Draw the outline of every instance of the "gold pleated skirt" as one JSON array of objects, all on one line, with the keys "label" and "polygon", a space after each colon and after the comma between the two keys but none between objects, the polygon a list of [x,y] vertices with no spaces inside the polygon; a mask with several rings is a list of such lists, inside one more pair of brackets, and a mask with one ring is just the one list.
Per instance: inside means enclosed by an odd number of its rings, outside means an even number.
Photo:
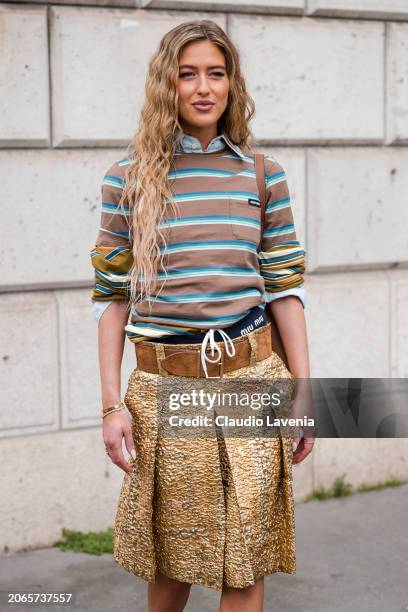
[{"label": "gold pleated skirt", "polygon": [[[182,582],[205,586],[220,591],[225,586],[243,588],[254,584],[260,577],[277,572],[294,574],[296,570],[294,506],[292,487],[292,440],[291,436],[261,437],[163,437],[158,434],[158,385],[163,378],[157,374],[146,373],[136,368],[131,372],[124,400],[132,416],[132,431],[137,457],[128,461],[135,468],[133,473],[124,475],[115,518],[113,545],[115,561],[127,571],[152,583],[158,573]],[[224,379],[237,377],[275,380],[293,377],[277,354],[273,352],[269,357],[252,365],[224,374]],[[180,376],[164,377],[179,388]]]}]

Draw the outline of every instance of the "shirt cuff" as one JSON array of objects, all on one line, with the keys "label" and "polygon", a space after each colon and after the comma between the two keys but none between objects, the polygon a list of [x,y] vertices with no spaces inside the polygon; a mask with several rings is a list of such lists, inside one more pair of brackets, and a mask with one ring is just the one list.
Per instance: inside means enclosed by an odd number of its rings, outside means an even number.
[{"label": "shirt cuff", "polygon": [[105,301],[100,301],[92,300],[92,308],[91,306],[92,313],[95,319],[98,323],[98,325],[103,314],[109,305],[112,304],[113,300]]},{"label": "shirt cuff", "polygon": [[305,287],[303,282],[303,284],[293,288],[277,292],[272,292],[266,291],[262,294],[266,303],[269,303],[279,298],[293,295],[298,297],[301,301],[304,309],[305,308],[307,300]]}]

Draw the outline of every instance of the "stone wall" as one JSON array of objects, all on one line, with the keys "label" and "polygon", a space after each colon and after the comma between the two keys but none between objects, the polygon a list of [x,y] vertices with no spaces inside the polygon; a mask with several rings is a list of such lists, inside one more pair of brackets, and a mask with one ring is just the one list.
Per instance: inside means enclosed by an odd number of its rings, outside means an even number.
[{"label": "stone wall", "polygon": [[[305,243],[308,259],[306,308],[313,377],[406,377],[408,373],[408,290],[406,229],[408,224],[408,3],[404,0],[276,0],[235,1],[143,0],[136,3],[126,0],[76,0],[64,2],[0,3],[0,169],[3,221],[0,226],[2,269],[0,281],[1,344],[0,395],[0,459],[2,468],[0,544],[2,551],[49,544],[60,535],[60,528],[101,529],[112,524],[122,474],[104,455],[100,424],[100,401],[96,324],[89,309],[92,274],[89,255],[99,222],[100,181],[109,165],[122,156],[136,126],[148,61],[162,35],[176,24],[198,17],[213,19],[230,34],[240,51],[247,84],[258,110],[252,126],[263,151],[275,155],[287,170],[299,238]],[[311,456],[294,470],[296,498],[344,473],[351,483],[376,482],[392,475],[408,478],[407,440],[318,440]],[[122,375],[123,390],[135,364],[133,346],[127,342]]]}]

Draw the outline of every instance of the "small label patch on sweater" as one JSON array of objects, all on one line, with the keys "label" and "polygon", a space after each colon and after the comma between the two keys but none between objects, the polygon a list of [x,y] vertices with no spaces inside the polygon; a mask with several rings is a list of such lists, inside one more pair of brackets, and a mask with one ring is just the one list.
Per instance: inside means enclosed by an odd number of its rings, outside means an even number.
[{"label": "small label patch on sweater", "polygon": [[255,199],[249,198],[248,201],[249,204],[255,206],[260,207],[260,203],[259,201]]}]

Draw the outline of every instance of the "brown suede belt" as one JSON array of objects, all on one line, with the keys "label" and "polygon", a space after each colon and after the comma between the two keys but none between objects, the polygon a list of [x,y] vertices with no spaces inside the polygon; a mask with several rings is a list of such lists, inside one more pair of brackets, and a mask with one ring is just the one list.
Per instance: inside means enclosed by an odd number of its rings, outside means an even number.
[{"label": "brown suede belt", "polygon": [[[135,345],[137,368],[146,372],[167,376],[171,375],[196,377],[200,378],[205,376],[201,361],[201,344],[194,345],[180,344],[168,344],[156,342],[143,341]],[[266,359],[272,352],[271,324],[269,323],[261,328],[241,337],[232,339],[235,349],[235,355],[231,357],[226,353],[223,341],[216,342],[222,352],[220,360],[216,363],[207,363],[208,377],[221,378],[225,373],[254,364],[259,361]],[[211,349],[207,348],[206,353],[212,360]]]}]

